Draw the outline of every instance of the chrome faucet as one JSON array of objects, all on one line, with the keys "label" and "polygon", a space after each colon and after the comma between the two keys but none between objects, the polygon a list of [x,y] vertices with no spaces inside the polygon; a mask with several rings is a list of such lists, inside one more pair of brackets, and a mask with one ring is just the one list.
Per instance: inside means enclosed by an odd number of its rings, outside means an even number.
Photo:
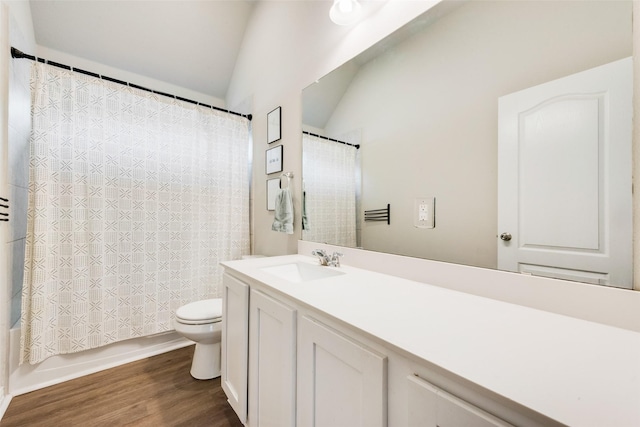
[{"label": "chrome faucet", "polygon": [[320,249],[312,250],[312,255],[317,256],[321,265],[324,266],[340,267],[340,258],[344,254],[335,252],[330,256],[327,255],[325,251]]},{"label": "chrome faucet", "polygon": [[329,257],[324,250],[318,249],[312,251],[312,255],[317,256],[319,260],[320,264],[320,265],[327,266],[329,265],[330,259]]}]

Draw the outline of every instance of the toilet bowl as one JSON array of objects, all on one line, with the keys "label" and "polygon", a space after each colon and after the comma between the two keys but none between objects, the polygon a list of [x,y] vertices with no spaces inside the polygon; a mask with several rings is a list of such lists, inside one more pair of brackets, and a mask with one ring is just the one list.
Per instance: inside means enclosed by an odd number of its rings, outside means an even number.
[{"label": "toilet bowl", "polygon": [[175,330],[184,337],[196,343],[190,372],[193,377],[201,380],[212,379],[221,376],[220,351],[222,324],[222,302],[220,298],[192,302],[177,308],[175,315]]}]

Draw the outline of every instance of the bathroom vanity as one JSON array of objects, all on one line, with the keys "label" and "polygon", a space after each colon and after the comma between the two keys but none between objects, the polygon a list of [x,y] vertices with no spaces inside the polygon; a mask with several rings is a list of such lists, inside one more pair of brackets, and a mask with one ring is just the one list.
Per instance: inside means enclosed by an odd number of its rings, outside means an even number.
[{"label": "bathroom vanity", "polygon": [[222,387],[242,422],[251,426],[461,426],[640,425],[640,333],[442,288],[354,267],[322,267],[311,256],[289,255],[276,257],[225,262],[222,349]]}]

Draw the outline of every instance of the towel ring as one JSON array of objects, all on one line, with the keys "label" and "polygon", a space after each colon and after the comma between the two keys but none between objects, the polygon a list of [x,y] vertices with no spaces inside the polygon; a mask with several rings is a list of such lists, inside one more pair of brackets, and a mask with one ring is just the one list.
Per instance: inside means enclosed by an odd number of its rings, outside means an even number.
[{"label": "towel ring", "polygon": [[[289,188],[291,184],[291,179],[294,176],[292,172],[285,172],[287,173],[283,173],[280,177],[281,182],[282,181],[282,177],[286,177],[287,179],[287,188]],[[280,187],[283,188],[281,183]]]}]

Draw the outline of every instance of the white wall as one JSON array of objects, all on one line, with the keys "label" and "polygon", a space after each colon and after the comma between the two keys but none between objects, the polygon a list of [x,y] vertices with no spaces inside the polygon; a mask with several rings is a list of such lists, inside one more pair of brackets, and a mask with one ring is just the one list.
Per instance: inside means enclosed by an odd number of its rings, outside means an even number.
[{"label": "white wall", "polygon": [[[634,98],[633,102],[634,112],[634,118],[633,141],[635,141],[633,151],[633,168],[634,172],[633,177],[633,182],[634,188],[640,188],[640,147],[640,71],[640,37],[640,1],[636,0],[633,3],[633,14],[635,18],[633,21],[633,41],[634,71]],[[640,197],[634,197],[633,203],[634,213],[634,222],[633,226],[634,232],[634,290],[640,290]]]},{"label": "white wall", "polygon": [[[391,204],[393,220],[389,226],[367,222],[362,229],[362,246],[371,250],[489,268],[497,268],[497,170],[498,98],[507,94],[632,55],[631,4],[627,2],[574,2],[560,1],[526,2],[484,1],[468,3],[361,68],[326,126],[326,134],[334,137],[352,129],[362,129],[363,209],[376,209]],[[413,226],[414,198],[436,196],[437,226],[433,229],[418,229]]]},{"label": "white wall", "polygon": [[[9,89],[9,166],[11,211],[10,216],[11,234],[10,238],[11,282],[11,308],[10,327],[18,323],[20,318],[21,296],[23,273],[27,215],[27,203],[29,172],[29,139],[31,127],[30,118],[30,110],[29,61],[11,59],[10,64]],[[29,4],[25,2],[11,2],[10,39],[11,46],[26,52],[33,51],[35,47],[35,42],[31,20]]]},{"label": "white wall", "polygon": [[[312,82],[348,60],[434,5],[439,1],[392,1],[386,2],[370,2],[369,6],[376,8],[367,19],[352,27],[339,27],[330,21],[328,15],[331,2],[327,1],[262,1],[257,4],[246,32],[227,97],[227,104],[232,110],[236,106],[251,102],[253,115],[253,141],[254,145],[252,201],[252,243],[254,252],[269,255],[276,255],[297,252],[297,241],[301,236],[300,203],[301,181],[301,90]],[[266,210],[266,176],[264,169],[266,142],[266,114],[278,106],[282,106],[282,140],[271,145],[283,144],[284,148],[283,169],[295,173],[293,182],[295,218],[293,236],[271,231],[273,213]]]},{"label": "white wall", "polygon": [[[24,258],[24,242],[26,234],[26,201],[28,177],[28,170],[25,166],[28,153],[25,149],[30,129],[29,102],[30,97],[28,80],[17,78],[21,73],[22,65],[11,60],[8,51],[9,46],[14,46],[20,49],[30,49],[35,47],[35,43],[28,2],[8,1],[2,3],[5,26],[2,30],[2,71],[0,71],[0,100],[3,119],[1,124],[3,152],[0,156],[2,163],[0,168],[3,184],[1,197],[9,198],[9,222],[3,224],[0,258],[2,264],[0,286],[1,295],[0,299],[2,318],[0,325],[2,337],[0,341],[0,365],[2,370],[1,389],[8,384],[8,363],[10,347],[8,340],[9,329],[19,317],[22,276],[22,262]],[[5,407],[0,407],[0,414],[4,411]],[[4,397],[4,389],[0,396]]]},{"label": "white wall", "polygon": [[[0,2],[0,95],[0,140],[0,194],[8,194],[8,122],[7,100],[8,82],[9,56],[7,52],[8,44],[8,8]],[[9,302],[9,278],[7,273],[9,264],[8,259],[8,237],[9,233],[8,224],[4,223],[0,227],[0,306],[3,314],[0,318],[0,417],[4,412],[10,400],[6,395],[5,388],[7,381],[7,375],[6,362],[8,358],[8,329],[9,317],[8,312]]]},{"label": "white wall", "polygon": [[41,46],[37,46],[36,51],[26,51],[24,52],[30,54],[77,68],[86,70],[123,81],[136,84],[147,88],[193,100],[217,107],[226,109],[226,105],[224,100],[162,81],[120,69],[104,64],[89,60],[64,52],[59,51]]}]

